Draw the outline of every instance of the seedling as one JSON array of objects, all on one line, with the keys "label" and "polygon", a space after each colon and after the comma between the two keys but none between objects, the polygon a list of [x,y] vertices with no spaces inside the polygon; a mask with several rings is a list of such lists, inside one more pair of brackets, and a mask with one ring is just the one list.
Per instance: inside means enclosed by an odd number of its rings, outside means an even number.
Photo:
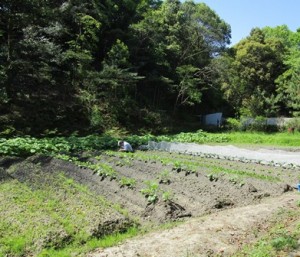
[{"label": "seedling", "polygon": [[217,181],[218,179],[218,177],[214,174],[208,174],[207,177],[208,177],[210,181]]},{"label": "seedling", "polygon": [[230,176],[229,181],[234,184],[238,184],[239,182],[239,178],[236,176],[232,176],[234,177],[231,177]]},{"label": "seedling", "polygon": [[167,166],[168,165],[168,161],[164,159],[161,159],[161,163],[163,166]]},{"label": "seedling", "polygon": [[168,202],[172,201],[174,198],[174,194],[170,191],[166,191],[162,193],[162,197],[163,201]]},{"label": "seedling", "polygon": [[117,175],[116,171],[110,166],[109,165],[104,163],[101,163],[97,165],[97,169],[93,171],[95,171],[95,173],[96,173],[102,177],[102,179],[107,178],[105,177],[110,177],[111,180],[116,179]]},{"label": "seedling", "polygon": [[178,173],[182,171],[183,167],[182,163],[180,161],[176,161],[172,164],[174,165],[173,170],[176,170]]},{"label": "seedling", "polygon": [[156,182],[150,181],[145,181],[145,183],[147,187],[143,189],[140,190],[140,191],[147,199],[149,203],[156,203],[158,199],[159,186]]},{"label": "seedling", "polygon": [[195,173],[197,177],[198,173],[196,173],[196,169],[194,165],[190,164],[189,164],[187,168],[187,170],[185,174],[186,176],[192,173]]},{"label": "seedling", "polygon": [[161,184],[170,184],[170,178],[169,180],[170,174],[171,173],[167,170],[163,170],[159,175],[158,177],[160,185]]},{"label": "seedling", "polygon": [[128,178],[125,177],[121,178],[119,182],[121,186],[121,187],[125,187],[125,186],[131,189],[133,189],[134,188],[136,184],[136,180],[132,178]]}]

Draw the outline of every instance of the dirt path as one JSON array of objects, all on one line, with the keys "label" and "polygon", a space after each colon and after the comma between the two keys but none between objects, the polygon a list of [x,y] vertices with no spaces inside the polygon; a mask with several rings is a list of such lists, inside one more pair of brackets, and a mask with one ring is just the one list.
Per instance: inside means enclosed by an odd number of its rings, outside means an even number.
[{"label": "dirt path", "polygon": [[206,256],[230,256],[238,250],[242,246],[254,240],[257,233],[262,232],[267,225],[267,221],[283,208],[286,209],[292,209],[296,207],[296,202],[300,200],[300,193],[294,192],[284,194],[280,197],[267,199],[259,204],[225,210],[200,218],[192,219],[174,228],[164,231],[153,232],[144,236],[127,241],[123,244],[115,247],[104,249],[100,249],[95,252],[88,255],[88,257],[161,257]]}]

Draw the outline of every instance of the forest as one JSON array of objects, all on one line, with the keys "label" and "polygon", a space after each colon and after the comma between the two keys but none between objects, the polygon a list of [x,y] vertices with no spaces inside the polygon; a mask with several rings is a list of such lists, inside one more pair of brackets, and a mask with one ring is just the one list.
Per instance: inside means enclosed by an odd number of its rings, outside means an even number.
[{"label": "forest", "polygon": [[226,117],[298,117],[300,113],[300,28],[294,33],[285,25],[275,27],[253,28],[247,37],[230,47],[231,26],[206,4],[189,0],[182,2],[178,0],[24,0],[1,0],[0,7],[0,126],[1,136],[24,135],[40,136],[53,134],[60,135],[101,133],[112,129],[121,128],[138,133],[148,132],[155,133],[168,132],[176,125],[195,119],[196,115],[217,112],[223,112]]}]

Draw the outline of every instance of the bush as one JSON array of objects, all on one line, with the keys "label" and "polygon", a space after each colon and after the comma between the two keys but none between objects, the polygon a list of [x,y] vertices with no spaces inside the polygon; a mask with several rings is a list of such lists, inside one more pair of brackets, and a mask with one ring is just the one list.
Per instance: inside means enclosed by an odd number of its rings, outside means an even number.
[{"label": "bush", "polygon": [[246,128],[246,130],[253,131],[259,131],[263,132],[267,131],[267,119],[261,116],[257,116]]},{"label": "bush", "polygon": [[286,128],[287,129],[292,129],[292,127],[294,131],[300,131],[300,118],[294,118],[288,122],[287,121]]},{"label": "bush", "polygon": [[227,129],[234,131],[240,131],[242,127],[241,121],[237,119],[233,118],[230,118],[226,119],[226,125]]}]

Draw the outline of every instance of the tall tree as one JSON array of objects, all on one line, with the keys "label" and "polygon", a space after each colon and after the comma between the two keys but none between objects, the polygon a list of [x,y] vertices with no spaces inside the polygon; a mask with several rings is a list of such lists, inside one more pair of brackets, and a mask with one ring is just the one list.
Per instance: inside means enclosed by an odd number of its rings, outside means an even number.
[{"label": "tall tree", "polygon": [[[136,37],[135,46],[132,50],[135,56],[134,63],[139,67],[139,71],[146,77],[139,89],[143,96],[152,94],[153,103],[159,108],[166,105],[170,106],[170,102],[173,101],[172,105],[185,104],[193,104],[201,101],[201,89],[205,83],[204,77],[207,73],[202,72],[204,68],[208,66],[212,57],[218,54],[229,43],[230,35],[230,27],[213,12],[209,7],[202,3],[196,4],[190,0],[183,3],[177,0],[167,0],[157,9],[150,9],[142,21],[131,26],[135,39]],[[194,83],[185,83],[188,81]]]},{"label": "tall tree", "polygon": [[235,104],[235,108],[239,109],[240,114],[245,115],[257,116],[258,115],[265,115],[269,116],[273,115],[277,115],[279,111],[275,80],[284,70],[284,66],[282,60],[282,55],[284,52],[283,42],[270,38],[266,39],[264,32],[260,29],[256,28],[251,31],[250,36],[243,40],[233,47],[232,57],[225,59],[229,65],[230,76],[225,77],[223,87],[225,95],[229,101]]},{"label": "tall tree", "polygon": [[287,26],[279,26],[274,28],[266,28],[267,33],[268,37],[274,37],[278,39],[283,41],[285,46],[285,53],[282,58],[283,61],[286,66],[285,72],[278,77],[276,81],[277,85],[277,91],[281,101],[281,105],[286,108],[285,115],[293,115],[298,117],[300,114],[300,90],[299,86],[300,60],[300,52],[299,48],[300,40],[300,30],[293,32],[288,29]]}]

